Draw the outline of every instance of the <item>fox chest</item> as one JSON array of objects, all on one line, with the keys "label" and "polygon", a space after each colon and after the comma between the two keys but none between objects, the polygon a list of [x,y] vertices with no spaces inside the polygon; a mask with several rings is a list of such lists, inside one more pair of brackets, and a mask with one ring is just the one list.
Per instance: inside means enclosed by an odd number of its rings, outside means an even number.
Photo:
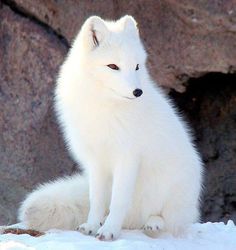
[{"label": "fox chest", "polygon": [[65,120],[65,125],[67,137],[66,140],[73,154],[80,162],[82,158],[95,158],[102,157],[114,159],[118,155],[123,155],[132,149],[132,152],[139,148],[141,137],[137,136],[142,134],[142,127],[138,116],[133,111],[131,116],[127,109],[122,112],[113,106],[112,108],[106,107],[96,107],[89,105],[83,106],[77,105],[78,110],[66,110],[67,117]]},{"label": "fox chest", "polygon": [[103,156],[107,157],[111,156],[113,151],[116,151],[122,137],[121,134],[121,128],[116,124],[111,122],[110,118],[104,119],[94,117],[90,117],[84,116],[86,117],[74,117],[69,121],[68,119],[67,126],[67,141],[72,151],[75,152],[76,156],[79,155],[79,158],[97,158]]}]

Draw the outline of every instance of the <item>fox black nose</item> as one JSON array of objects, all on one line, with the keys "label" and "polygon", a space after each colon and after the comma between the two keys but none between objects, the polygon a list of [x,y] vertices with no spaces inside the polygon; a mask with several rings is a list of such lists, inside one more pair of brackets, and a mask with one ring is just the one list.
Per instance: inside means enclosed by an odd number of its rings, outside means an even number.
[{"label": "fox black nose", "polygon": [[136,97],[138,97],[142,95],[143,93],[144,92],[140,89],[136,89],[133,91],[133,95]]}]

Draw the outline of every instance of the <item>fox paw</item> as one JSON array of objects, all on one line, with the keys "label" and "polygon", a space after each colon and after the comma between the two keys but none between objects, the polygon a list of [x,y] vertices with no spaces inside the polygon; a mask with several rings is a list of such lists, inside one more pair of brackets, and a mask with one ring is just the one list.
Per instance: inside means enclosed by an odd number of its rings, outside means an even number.
[{"label": "fox paw", "polygon": [[110,241],[115,239],[118,238],[120,231],[120,230],[115,228],[115,227],[108,226],[104,224],[101,228],[100,228],[95,236],[98,239],[102,241]]},{"label": "fox paw", "polygon": [[102,224],[96,224],[84,223],[80,225],[77,230],[82,233],[86,235],[95,235],[97,231],[101,225]]},{"label": "fox paw", "polygon": [[163,221],[162,217],[158,216],[150,216],[147,222],[143,227],[143,230],[146,231],[154,231],[163,230],[164,226],[164,219]]}]

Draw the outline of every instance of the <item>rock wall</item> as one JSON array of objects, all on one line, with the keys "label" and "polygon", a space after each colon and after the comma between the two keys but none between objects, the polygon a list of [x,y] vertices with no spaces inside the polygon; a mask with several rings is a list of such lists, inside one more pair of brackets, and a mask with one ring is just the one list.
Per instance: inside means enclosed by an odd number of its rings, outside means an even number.
[{"label": "rock wall", "polygon": [[[213,220],[224,220],[228,218],[235,218],[236,191],[235,187],[236,179],[235,175],[236,163],[234,156],[236,151],[234,134],[236,109],[235,111],[236,89],[233,83],[226,83],[225,77],[215,79],[211,76],[194,82],[193,78],[199,77],[210,72],[235,73],[236,67],[236,0],[223,1],[219,0],[212,1],[174,0],[142,0],[130,1],[104,0],[98,1],[86,0],[0,0],[0,160],[0,194],[0,224],[15,222],[16,208],[26,193],[39,183],[54,177],[72,173],[76,169],[75,165],[69,157],[56,124],[52,108],[53,89],[59,66],[68,51],[70,44],[83,22],[88,16],[96,14],[106,18],[116,19],[125,14],[131,14],[137,19],[143,41],[150,55],[148,66],[153,77],[160,85],[169,90],[179,106],[186,114],[190,123],[194,126],[200,151],[203,155],[206,165],[206,188],[203,205],[203,218]],[[236,82],[233,77],[231,82]]]}]

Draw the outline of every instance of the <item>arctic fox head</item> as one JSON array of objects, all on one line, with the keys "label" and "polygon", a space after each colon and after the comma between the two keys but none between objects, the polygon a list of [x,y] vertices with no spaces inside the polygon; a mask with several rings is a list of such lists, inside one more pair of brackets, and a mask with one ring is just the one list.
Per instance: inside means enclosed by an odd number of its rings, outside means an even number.
[{"label": "arctic fox head", "polygon": [[141,96],[143,92],[141,79],[142,73],[145,69],[146,53],[140,40],[137,24],[133,17],[127,15],[115,22],[105,21],[97,16],[93,16],[87,19],[75,41],[70,54],[77,58],[72,61],[77,65],[79,72],[86,80],[83,84],[92,84],[98,88],[98,94],[120,99],[135,99]]}]

